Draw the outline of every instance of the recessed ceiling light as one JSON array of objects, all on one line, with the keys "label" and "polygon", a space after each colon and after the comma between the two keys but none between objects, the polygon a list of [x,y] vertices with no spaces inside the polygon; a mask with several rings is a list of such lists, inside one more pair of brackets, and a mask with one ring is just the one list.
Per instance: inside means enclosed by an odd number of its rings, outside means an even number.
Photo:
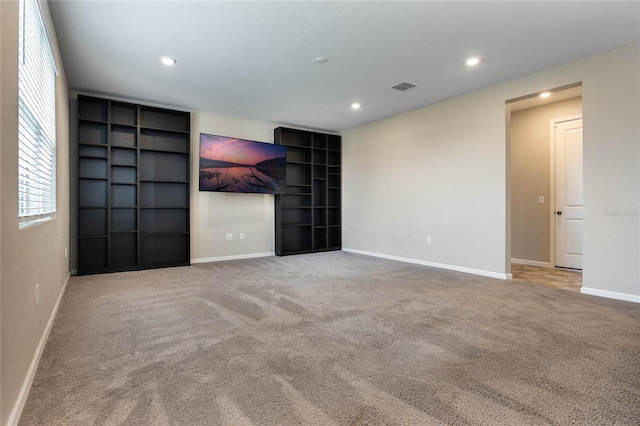
[{"label": "recessed ceiling light", "polygon": [[352,103],[351,108],[355,110],[356,110],[360,109],[361,105],[360,103]]},{"label": "recessed ceiling light", "polygon": [[480,61],[481,60],[477,57],[472,57],[468,59],[467,58],[466,64],[469,66],[473,66],[477,65]]},{"label": "recessed ceiling light", "polygon": [[549,92],[544,92],[539,95],[542,98],[546,98],[550,96],[552,94]]},{"label": "recessed ceiling light", "polygon": [[321,63],[325,63],[329,60],[325,57],[317,57],[315,60],[316,62]]},{"label": "recessed ceiling light", "polygon": [[175,59],[165,56],[161,57],[160,56],[160,61],[165,65],[170,66],[176,64],[177,61]]}]

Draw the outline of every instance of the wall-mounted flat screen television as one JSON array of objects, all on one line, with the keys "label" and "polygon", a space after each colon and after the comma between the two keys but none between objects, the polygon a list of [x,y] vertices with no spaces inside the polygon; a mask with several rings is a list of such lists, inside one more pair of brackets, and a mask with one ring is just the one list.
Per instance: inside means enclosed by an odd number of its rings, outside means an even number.
[{"label": "wall-mounted flat screen television", "polygon": [[283,194],[286,186],[286,158],[287,150],[286,146],[229,137],[200,133],[199,172],[199,191],[275,194]]}]

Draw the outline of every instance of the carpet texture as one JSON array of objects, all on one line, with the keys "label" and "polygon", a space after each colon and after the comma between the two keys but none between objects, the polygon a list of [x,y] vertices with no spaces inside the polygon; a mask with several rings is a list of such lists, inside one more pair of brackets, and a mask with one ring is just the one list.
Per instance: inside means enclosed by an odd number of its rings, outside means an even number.
[{"label": "carpet texture", "polygon": [[339,252],[222,262],[174,268],[71,278],[20,421],[21,425],[538,425],[640,425],[640,307],[635,304],[592,297],[565,290],[482,277]]}]

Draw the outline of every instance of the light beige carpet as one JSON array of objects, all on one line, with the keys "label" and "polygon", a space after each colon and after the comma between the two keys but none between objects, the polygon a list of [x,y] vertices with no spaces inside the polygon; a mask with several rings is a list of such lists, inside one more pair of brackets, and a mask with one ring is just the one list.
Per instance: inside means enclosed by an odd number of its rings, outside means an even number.
[{"label": "light beige carpet", "polygon": [[573,292],[514,281],[504,281],[338,252],[204,264],[187,267],[71,278],[19,424],[30,425],[454,425],[640,425],[640,307],[635,304],[592,297]]}]

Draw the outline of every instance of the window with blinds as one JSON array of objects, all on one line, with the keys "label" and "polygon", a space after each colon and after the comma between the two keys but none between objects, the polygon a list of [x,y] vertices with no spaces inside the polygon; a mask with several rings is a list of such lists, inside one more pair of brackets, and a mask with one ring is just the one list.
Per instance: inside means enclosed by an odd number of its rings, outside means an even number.
[{"label": "window with blinds", "polygon": [[56,67],[39,7],[36,0],[19,0],[19,28],[18,103],[19,108],[18,131],[18,176],[19,220],[22,227],[56,215],[56,145],[55,100]]}]

